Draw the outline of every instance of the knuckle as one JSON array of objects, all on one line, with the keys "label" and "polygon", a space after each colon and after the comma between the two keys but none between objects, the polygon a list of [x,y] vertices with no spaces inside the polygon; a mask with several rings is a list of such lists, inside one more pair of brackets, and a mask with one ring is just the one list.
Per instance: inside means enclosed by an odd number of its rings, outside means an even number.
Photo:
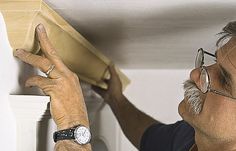
[{"label": "knuckle", "polygon": [[52,45],[48,45],[48,55],[53,56],[57,56],[56,50],[55,49]]},{"label": "knuckle", "polygon": [[42,83],[42,79],[39,77],[35,77],[31,80],[35,81],[36,84],[41,84]]},{"label": "knuckle", "polygon": [[28,52],[25,52],[24,57],[24,58],[28,60],[32,58],[32,54]]},{"label": "knuckle", "polygon": [[72,83],[78,82],[79,80],[78,76],[74,73],[72,72],[68,72],[61,77],[61,78],[56,81],[58,87],[63,88],[69,84],[70,85]]},{"label": "knuckle", "polygon": [[38,32],[40,40],[41,41],[48,41],[49,40],[46,32]]},{"label": "knuckle", "polygon": [[67,82],[65,78],[64,77],[59,79],[56,81],[56,87],[59,88],[63,88],[63,85],[66,85]]},{"label": "knuckle", "polygon": [[52,91],[56,90],[56,85],[51,83],[49,84],[45,84],[45,87],[44,85],[43,91],[49,93],[50,92],[54,92]]},{"label": "knuckle", "polygon": [[28,79],[30,82],[33,81],[38,81],[38,77],[36,76],[34,76]]},{"label": "knuckle", "polygon": [[42,58],[41,62],[44,64],[49,65],[50,63],[47,58]]},{"label": "knuckle", "polygon": [[40,66],[47,63],[46,60],[47,59],[41,58],[37,58],[34,60],[38,65],[39,66]]}]

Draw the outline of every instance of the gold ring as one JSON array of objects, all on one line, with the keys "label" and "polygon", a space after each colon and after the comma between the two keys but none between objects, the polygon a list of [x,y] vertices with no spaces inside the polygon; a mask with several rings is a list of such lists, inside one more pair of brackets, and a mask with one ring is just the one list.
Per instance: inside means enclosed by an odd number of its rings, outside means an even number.
[{"label": "gold ring", "polygon": [[45,73],[48,77],[49,75],[53,70],[55,67],[55,65],[53,63],[48,70],[48,71],[45,72]]}]

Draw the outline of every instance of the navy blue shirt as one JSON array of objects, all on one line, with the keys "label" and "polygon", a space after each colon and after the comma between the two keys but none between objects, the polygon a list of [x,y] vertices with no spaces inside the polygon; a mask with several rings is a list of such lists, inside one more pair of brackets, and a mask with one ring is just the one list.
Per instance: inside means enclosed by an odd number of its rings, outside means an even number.
[{"label": "navy blue shirt", "polygon": [[144,133],[142,137],[140,147],[140,151],[189,151],[189,150],[195,142],[194,139],[194,130],[189,124],[184,121],[179,121],[174,124],[167,125],[165,124],[154,124],[147,129]]}]

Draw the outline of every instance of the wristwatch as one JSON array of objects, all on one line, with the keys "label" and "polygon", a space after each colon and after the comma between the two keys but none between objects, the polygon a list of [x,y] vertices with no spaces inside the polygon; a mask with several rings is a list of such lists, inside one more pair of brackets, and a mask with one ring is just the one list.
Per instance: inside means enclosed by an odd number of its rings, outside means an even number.
[{"label": "wristwatch", "polygon": [[55,132],[54,132],[53,136],[54,142],[56,142],[60,140],[73,140],[77,143],[81,145],[84,145],[90,143],[91,138],[91,134],[89,129],[86,127],[82,125],[77,125],[79,126],[76,126],[72,128],[62,130]]}]

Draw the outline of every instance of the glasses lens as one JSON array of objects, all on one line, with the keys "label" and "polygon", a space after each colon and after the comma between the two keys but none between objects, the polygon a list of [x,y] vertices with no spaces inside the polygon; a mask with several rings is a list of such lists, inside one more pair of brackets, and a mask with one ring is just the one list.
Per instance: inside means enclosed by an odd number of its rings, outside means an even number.
[{"label": "glasses lens", "polygon": [[200,76],[200,90],[204,93],[206,93],[208,91],[209,81],[209,77],[207,72],[205,68],[202,68]]},{"label": "glasses lens", "polygon": [[196,57],[195,64],[195,68],[198,68],[202,66],[203,65],[204,53],[202,49],[199,49]]}]

